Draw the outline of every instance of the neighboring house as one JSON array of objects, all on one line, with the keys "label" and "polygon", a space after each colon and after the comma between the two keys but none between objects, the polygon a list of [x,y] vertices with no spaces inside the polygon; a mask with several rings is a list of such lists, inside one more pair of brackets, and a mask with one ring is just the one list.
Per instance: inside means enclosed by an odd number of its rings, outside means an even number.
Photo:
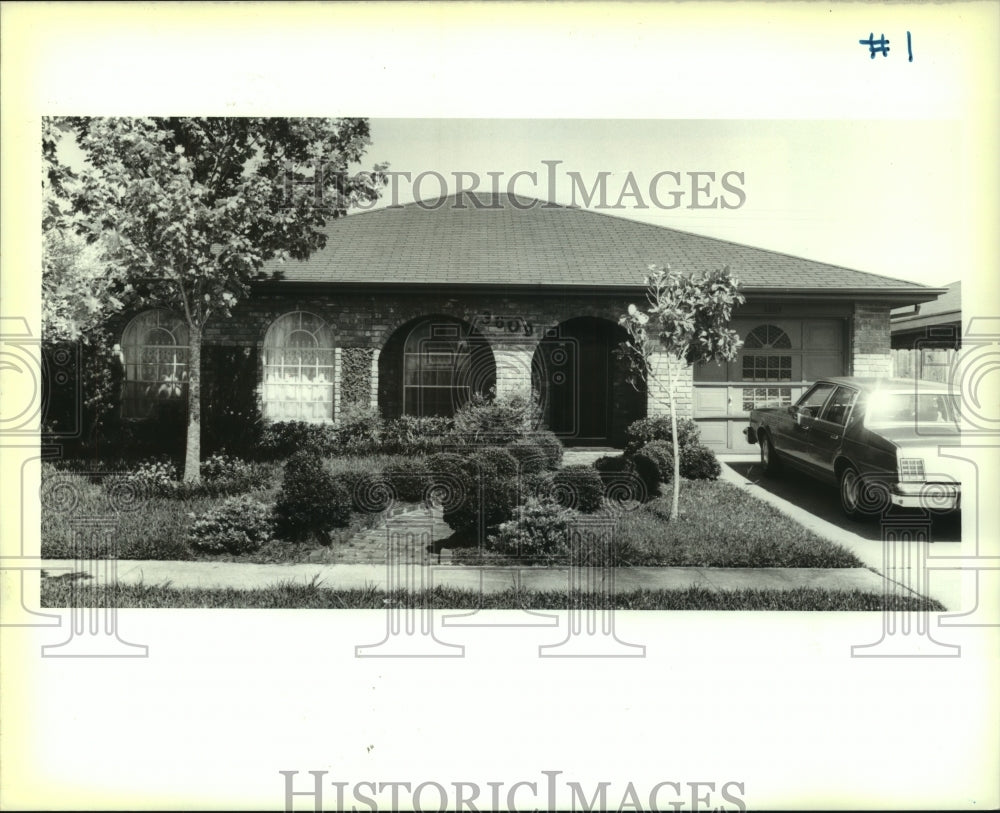
[{"label": "neighboring house", "polygon": [[[474,392],[538,392],[548,425],[568,443],[593,445],[622,444],[626,426],[643,415],[665,412],[667,402],[660,382],[635,390],[614,352],[625,334],[617,321],[630,303],[644,303],[643,280],[650,262],[692,272],[731,266],[748,300],[731,322],[746,342],[733,363],[676,370],[681,382],[680,412],[699,420],[704,441],[717,450],[746,447],[742,434],[750,409],[768,403],[791,403],[810,381],[823,376],[888,374],[890,367],[890,310],[930,302],[943,290],[576,208],[516,198],[452,196],[437,203],[422,202],[356,214],[331,222],[327,247],[306,260],[268,264],[266,273],[278,272],[280,279],[259,282],[231,318],[212,321],[205,330],[203,395],[209,403],[251,403],[266,420],[336,421],[351,404],[378,407],[387,418],[404,414],[447,414]],[[149,311],[120,326],[127,380],[124,415],[144,415],[156,404],[183,398],[186,386],[186,332],[181,321],[165,311]]]},{"label": "neighboring house", "polygon": [[891,349],[909,349],[918,346],[949,349],[959,349],[961,345],[961,280],[947,284],[945,292],[935,300],[922,304],[896,308],[891,313]]}]

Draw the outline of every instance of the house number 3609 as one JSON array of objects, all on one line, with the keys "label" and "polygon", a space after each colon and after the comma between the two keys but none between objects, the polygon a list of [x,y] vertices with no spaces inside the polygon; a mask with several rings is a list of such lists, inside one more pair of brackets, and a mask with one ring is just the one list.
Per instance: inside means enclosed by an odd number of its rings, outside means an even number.
[{"label": "house number 3609", "polygon": [[485,326],[489,326],[501,330],[505,330],[509,333],[523,332],[524,336],[531,336],[533,333],[533,325],[526,320],[520,317],[505,317],[501,315],[495,315],[488,311],[481,314],[481,323]]}]

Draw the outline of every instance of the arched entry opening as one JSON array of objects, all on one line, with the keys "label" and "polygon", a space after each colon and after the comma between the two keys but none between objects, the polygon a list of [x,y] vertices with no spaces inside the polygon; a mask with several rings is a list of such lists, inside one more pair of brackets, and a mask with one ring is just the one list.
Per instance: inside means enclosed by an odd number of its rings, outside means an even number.
[{"label": "arched entry opening", "polygon": [[627,371],[615,352],[626,337],[624,329],[609,320],[592,317],[578,317],[566,321],[546,332],[534,354],[532,375],[534,386],[539,395],[544,419],[548,427],[567,445],[624,445],[625,431],[629,424],[646,415],[646,394],[643,384],[637,390],[627,379]]},{"label": "arched entry opening", "polygon": [[404,414],[418,416],[451,416],[476,394],[485,395],[496,386],[496,365],[486,338],[461,319],[445,316],[425,316],[410,321],[393,332],[380,353],[378,399],[380,410],[384,418],[393,418]]}]

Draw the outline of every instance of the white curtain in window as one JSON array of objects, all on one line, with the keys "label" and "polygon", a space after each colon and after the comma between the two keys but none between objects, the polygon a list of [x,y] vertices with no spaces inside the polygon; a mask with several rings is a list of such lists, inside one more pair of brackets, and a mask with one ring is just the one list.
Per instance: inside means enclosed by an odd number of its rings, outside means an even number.
[{"label": "white curtain in window", "polygon": [[125,364],[125,388],[123,402],[123,416],[128,417],[145,417],[153,413],[158,402],[186,400],[187,395],[189,352],[189,334],[187,325],[181,318],[167,310],[157,309],[141,313],[128,324],[123,334],[121,343]]},{"label": "white curtain in window", "polygon": [[333,418],[334,353],[332,332],[320,318],[311,313],[299,311],[282,315],[272,324],[265,337],[264,350],[264,385],[263,389],[264,417],[272,421],[286,421],[331,422]]}]

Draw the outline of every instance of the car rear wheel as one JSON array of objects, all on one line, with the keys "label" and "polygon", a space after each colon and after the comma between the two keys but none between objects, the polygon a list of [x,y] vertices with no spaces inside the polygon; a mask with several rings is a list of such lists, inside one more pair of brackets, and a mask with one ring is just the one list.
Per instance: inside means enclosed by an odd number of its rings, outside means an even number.
[{"label": "car rear wheel", "polygon": [[780,469],[780,462],[777,457],[772,443],[768,434],[765,433],[761,435],[759,443],[760,447],[760,462],[763,473],[767,475],[772,476],[778,473]]}]

